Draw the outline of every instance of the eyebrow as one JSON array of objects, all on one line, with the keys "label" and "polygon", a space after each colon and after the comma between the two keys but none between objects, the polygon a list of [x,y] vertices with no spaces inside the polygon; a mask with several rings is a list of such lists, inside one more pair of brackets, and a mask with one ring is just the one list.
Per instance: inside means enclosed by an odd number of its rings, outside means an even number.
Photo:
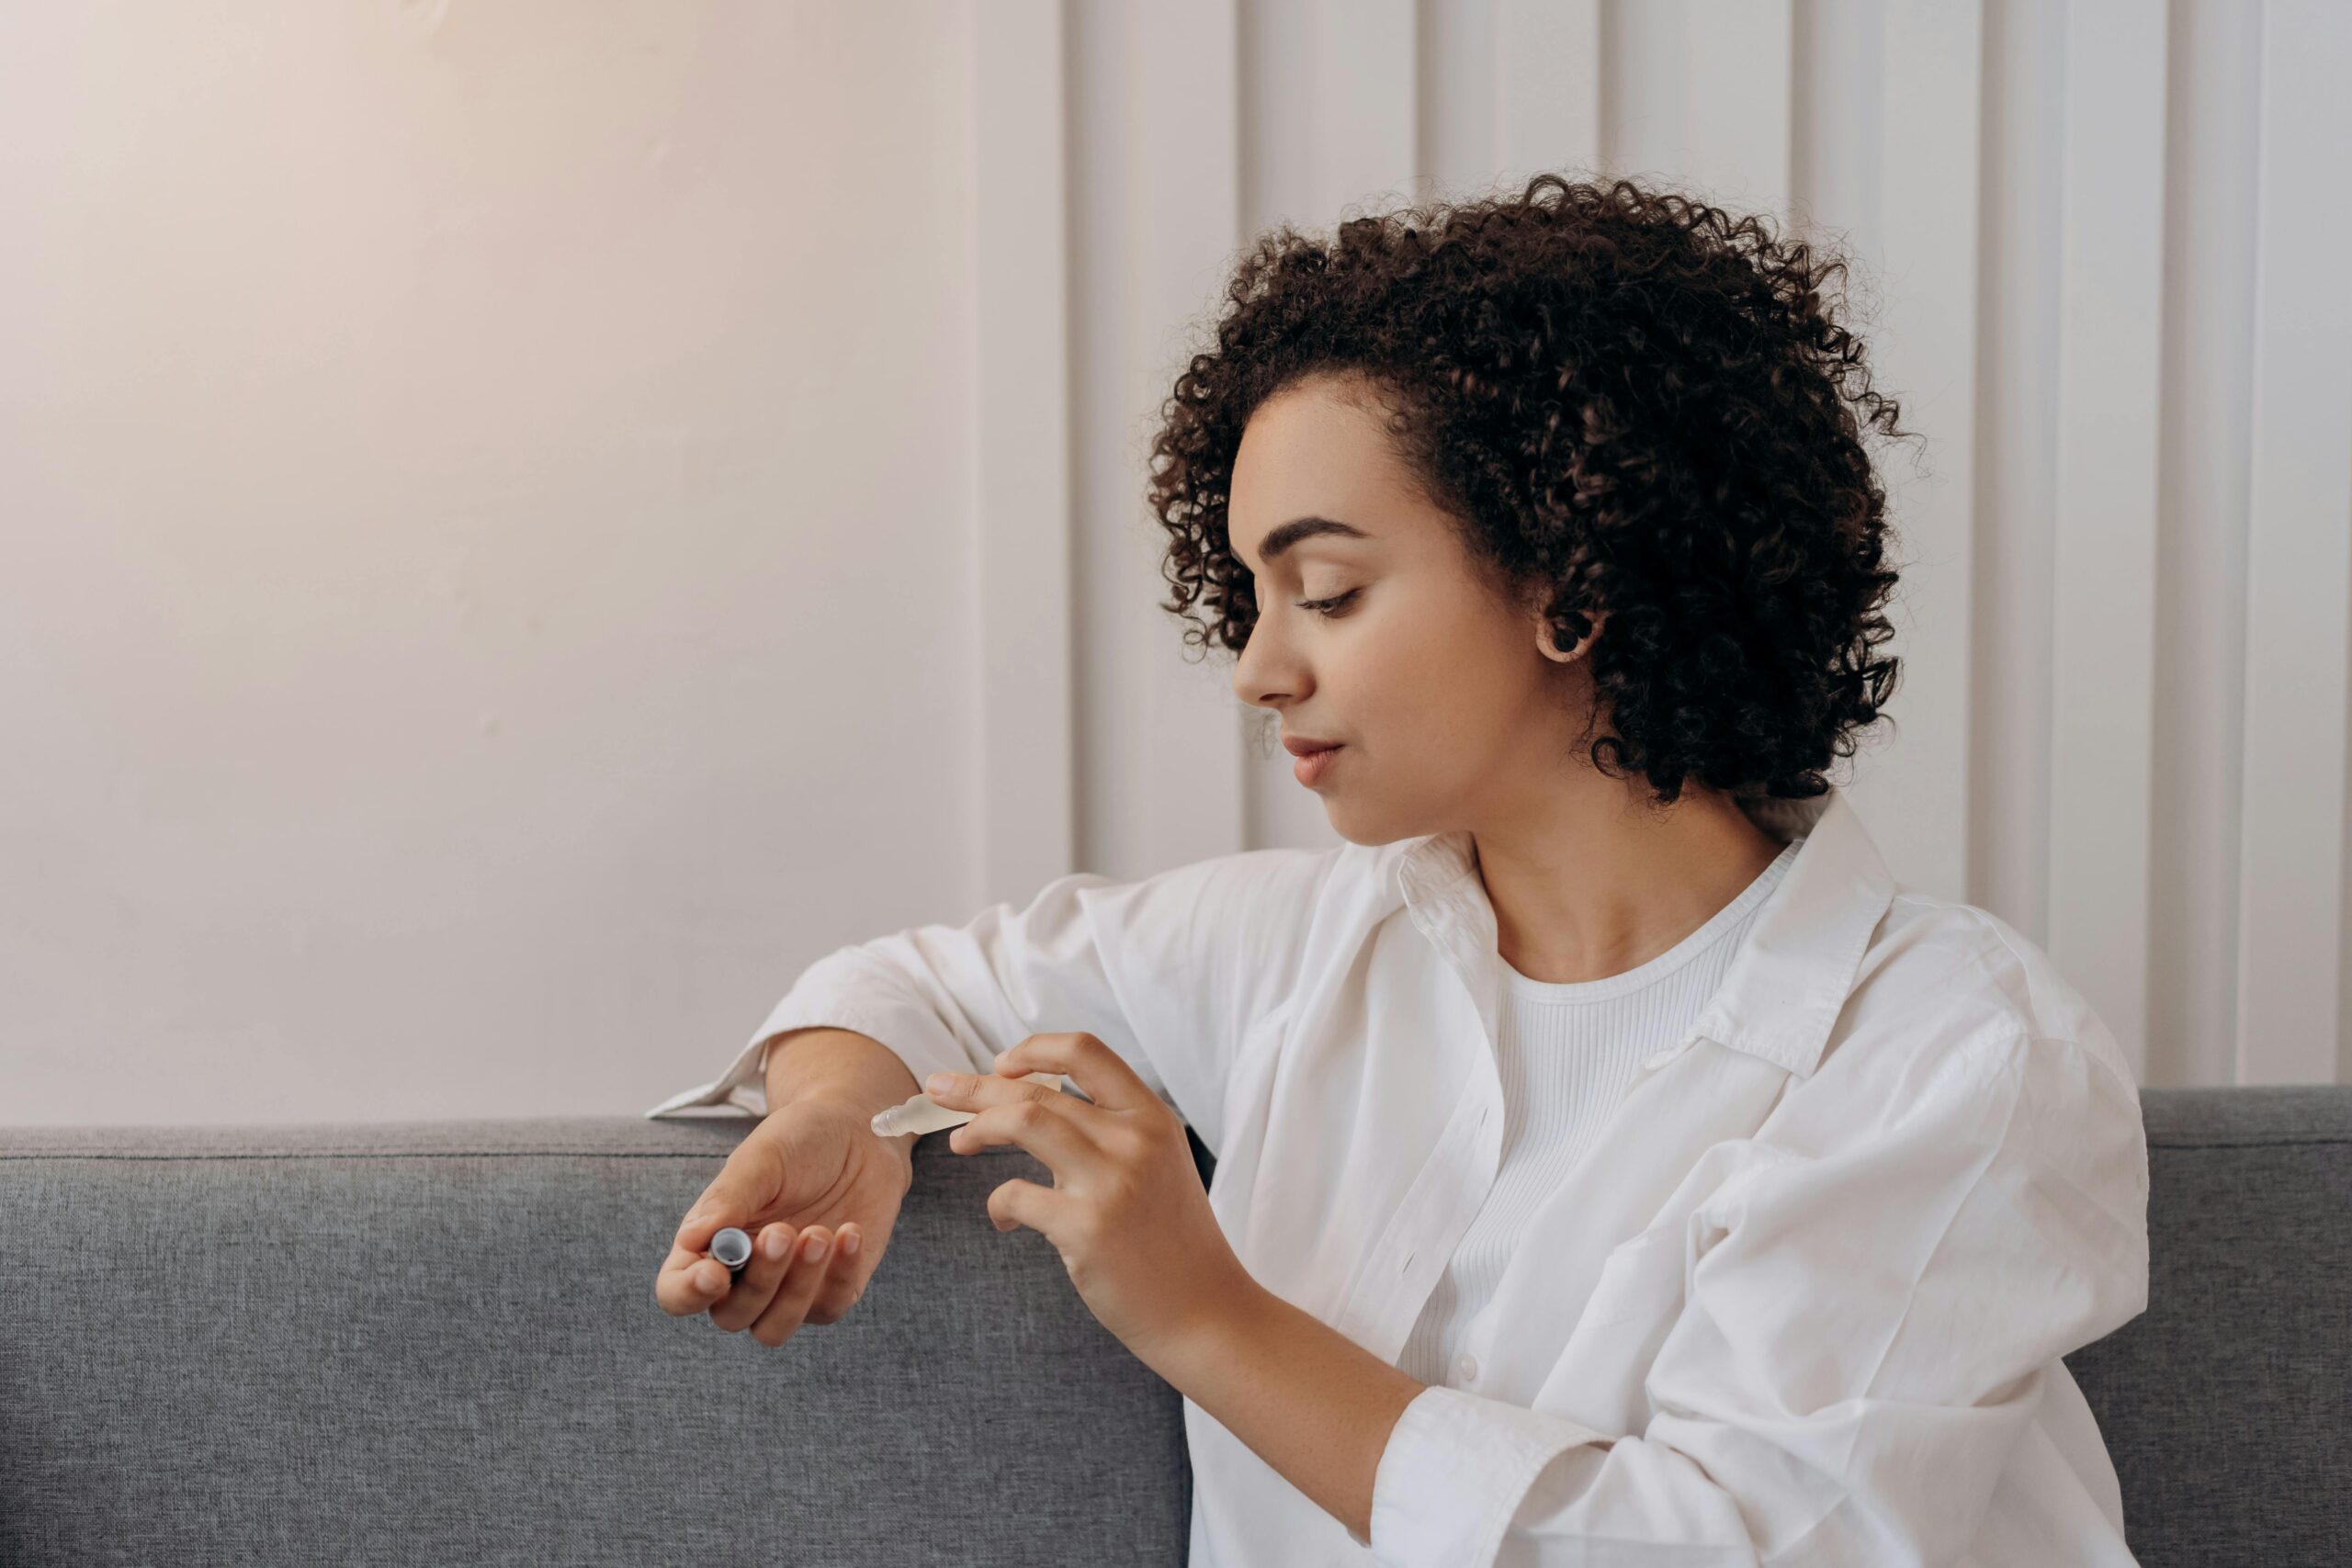
[{"label": "eyebrow", "polygon": [[1373,536],[1362,530],[1341,522],[1318,516],[1306,516],[1281,525],[1269,533],[1261,547],[1262,560],[1270,564],[1282,557],[1296,545],[1311,537],[1329,535],[1356,539],[1368,539]]}]

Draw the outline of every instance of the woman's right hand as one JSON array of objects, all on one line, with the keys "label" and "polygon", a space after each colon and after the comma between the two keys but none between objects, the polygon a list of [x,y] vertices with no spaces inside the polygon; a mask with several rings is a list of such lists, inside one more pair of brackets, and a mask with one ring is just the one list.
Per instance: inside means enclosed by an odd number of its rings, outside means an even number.
[{"label": "woman's right hand", "polygon": [[[831,1325],[854,1306],[882,1257],[912,1173],[912,1135],[885,1138],[873,1133],[868,1113],[842,1101],[820,1098],[787,1102],[765,1116],[739,1144],[683,1221],[656,1278],[656,1300],[673,1316],[708,1311],[713,1324],[731,1333],[749,1327],[755,1340],[778,1347],[806,1322]],[[752,1235],[753,1256],[731,1284],[728,1269],[707,1252],[714,1234],[732,1224]],[[812,1260],[806,1255],[812,1243],[824,1245],[823,1256]]]}]

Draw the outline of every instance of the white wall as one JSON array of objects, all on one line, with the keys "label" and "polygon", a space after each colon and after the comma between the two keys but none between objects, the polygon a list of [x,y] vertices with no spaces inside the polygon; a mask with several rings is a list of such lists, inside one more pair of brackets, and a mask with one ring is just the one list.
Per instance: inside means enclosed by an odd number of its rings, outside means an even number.
[{"label": "white wall", "polygon": [[0,23],[0,1121],[200,1122],[631,1112],[718,1069],[803,965],[839,943],[1018,897],[1072,865],[1127,876],[1250,844],[1332,841],[1317,804],[1253,744],[1224,665],[1184,661],[1141,498],[1149,422],[1238,246],[1262,226],[1518,184],[1538,169],[1643,175],[1805,226],[1854,257],[1852,320],[1928,453],[1887,452],[1905,568],[1897,736],[1862,753],[1849,787],[1904,880],[1991,908],[2052,949],[2158,1083],[2316,1081],[2345,1072],[2345,773],[2352,333],[2329,263],[2352,243],[2331,189],[2352,157],[2352,12],[2324,0],[996,0],[927,4],[42,6],[4,0]]},{"label": "white wall", "polygon": [[967,48],[955,6],[402,6],[222,0],[175,6],[7,4],[0,27],[0,1119],[27,1122],[294,1120],[638,1111],[728,1052],[797,967],[831,942],[969,900],[970,640],[971,307]]}]

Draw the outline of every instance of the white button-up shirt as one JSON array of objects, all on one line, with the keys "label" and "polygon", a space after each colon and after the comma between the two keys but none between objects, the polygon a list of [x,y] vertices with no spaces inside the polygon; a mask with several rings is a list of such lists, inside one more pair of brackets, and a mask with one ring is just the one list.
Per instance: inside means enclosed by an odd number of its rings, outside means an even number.
[{"label": "white button-up shirt", "polygon": [[[1193,1567],[1379,1562],[1407,1568],[1489,1565],[2128,1565],[2118,1481],[2092,1414],[2061,1358],[2134,1318],[2147,1304],[2146,1153],[2136,1083],[2109,1031],[2034,944],[1986,911],[1896,886],[1852,805],[1836,789],[1809,802],[1747,801],[1743,808],[1779,840],[1805,840],[1687,1040],[1647,1059],[1550,1204],[1537,1211],[1451,1383],[1427,1386],[1401,1414],[1376,1468],[1368,1540],[1353,1534],[1187,1398]],[[1469,834],[1458,831],[1376,845],[1242,852],[1124,884],[1074,873],[959,926],[926,925],[835,951],[804,973],[720,1077],[664,1100],[649,1116],[764,1113],[764,1045],[783,1030],[826,1024],[871,1034],[914,1071],[991,1072],[994,1055],[1035,1032],[1085,1030],[1106,1043],[1191,1123],[1217,1160],[1208,1199],[1238,1257],[1258,1282],[1391,1363],[1495,1179],[1503,1118],[1494,1045],[1504,965]]]}]

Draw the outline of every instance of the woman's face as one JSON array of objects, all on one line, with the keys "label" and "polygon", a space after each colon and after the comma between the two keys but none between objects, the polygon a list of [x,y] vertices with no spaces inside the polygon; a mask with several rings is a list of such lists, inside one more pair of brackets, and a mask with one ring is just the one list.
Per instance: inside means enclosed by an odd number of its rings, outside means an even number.
[{"label": "woman's face", "polygon": [[[1230,543],[1254,581],[1260,616],[1233,671],[1234,690],[1244,701],[1279,713],[1285,736],[1342,744],[1312,785],[1341,837],[1362,843],[1537,818],[1555,805],[1590,698],[1586,661],[1547,654],[1541,610],[1507,608],[1476,572],[1450,520],[1411,487],[1376,414],[1344,394],[1351,384],[1326,378],[1302,384],[1261,406],[1247,424],[1232,474],[1227,518]],[[1343,525],[1355,534],[1290,526],[1312,518]],[[1300,603],[1334,600],[1328,618]]]}]

